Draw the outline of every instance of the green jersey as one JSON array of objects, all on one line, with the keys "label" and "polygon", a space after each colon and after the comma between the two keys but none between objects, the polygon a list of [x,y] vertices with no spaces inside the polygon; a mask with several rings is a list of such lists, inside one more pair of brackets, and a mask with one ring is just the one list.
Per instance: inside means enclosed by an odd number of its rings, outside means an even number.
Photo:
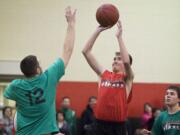
[{"label": "green jersey", "polygon": [[39,75],[29,79],[23,79],[25,80],[20,79],[14,80],[6,89],[4,93],[5,97],[13,100],[16,101],[17,109],[17,128],[16,135],[40,135],[58,131],[56,120],[55,100],[56,96],[56,87],[60,78],[64,75],[65,70],[63,61],[61,59],[57,59],[45,72]]},{"label": "green jersey", "polygon": [[168,113],[166,110],[164,113],[163,111],[157,119],[156,119],[152,129],[152,135],[180,135],[180,111],[179,111],[174,114],[168,114]]}]

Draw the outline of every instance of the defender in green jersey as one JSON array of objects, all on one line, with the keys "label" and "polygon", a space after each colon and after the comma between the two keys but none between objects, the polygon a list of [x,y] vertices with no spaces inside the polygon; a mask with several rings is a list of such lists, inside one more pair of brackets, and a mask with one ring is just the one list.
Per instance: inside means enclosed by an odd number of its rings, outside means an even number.
[{"label": "defender in green jersey", "polygon": [[26,57],[21,61],[20,66],[21,70],[26,78],[24,79],[18,79],[13,81],[6,89],[4,93],[4,96],[9,99],[16,101],[17,106],[16,123],[17,127],[16,131],[16,135],[44,135],[53,133],[58,131],[56,120],[55,100],[56,94],[56,87],[60,79],[64,74],[72,53],[74,47],[75,31],[75,15],[76,11],[72,12],[70,7],[67,7],[65,15],[68,23],[67,32],[65,39],[63,48],[62,57],[57,59],[45,72],[42,72],[41,68],[37,59],[35,55],[30,55]]}]

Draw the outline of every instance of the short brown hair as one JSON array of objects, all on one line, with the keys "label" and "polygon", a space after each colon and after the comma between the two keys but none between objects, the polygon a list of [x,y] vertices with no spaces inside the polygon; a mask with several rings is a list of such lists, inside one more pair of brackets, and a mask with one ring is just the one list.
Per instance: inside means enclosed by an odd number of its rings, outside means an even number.
[{"label": "short brown hair", "polygon": [[174,85],[170,85],[169,87],[168,85],[167,91],[168,89],[176,91],[177,94],[179,99],[180,99],[180,87]]},{"label": "short brown hair", "polygon": [[29,55],[27,56],[21,61],[20,66],[22,73],[27,77],[32,77],[37,74],[37,68],[39,67],[39,63],[36,56],[32,55]]}]

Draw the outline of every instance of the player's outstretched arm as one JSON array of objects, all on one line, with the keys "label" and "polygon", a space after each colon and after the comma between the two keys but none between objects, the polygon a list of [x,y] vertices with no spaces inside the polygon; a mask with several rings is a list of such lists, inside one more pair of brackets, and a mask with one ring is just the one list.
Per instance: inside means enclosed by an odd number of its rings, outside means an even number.
[{"label": "player's outstretched arm", "polygon": [[82,51],[83,54],[91,68],[93,69],[98,76],[101,76],[102,72],[103,74],[103,69],[101,65],[99,64],[94,56],[91,51],[92,51],[93,46],[97,38],[102,31],[107,29],[111,27],[103,27],[99,26],[91,36],[89,39],[86,43]]},{"label": "player's outstretched arm", "polygon": [[65,14],[68,25],[65,39],[63,48],[62,57],[62,58],[64,62],[65,68],[66,68],[68,64],[73,51],[75,39],[75,19],[76,11],[75,9],[72,13],[71,7],[68,6],[66,9],[66,10]]}]

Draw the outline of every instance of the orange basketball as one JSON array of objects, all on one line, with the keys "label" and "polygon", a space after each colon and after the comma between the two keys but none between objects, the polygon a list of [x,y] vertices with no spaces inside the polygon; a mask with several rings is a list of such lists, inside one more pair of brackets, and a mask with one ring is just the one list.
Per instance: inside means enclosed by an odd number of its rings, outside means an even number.
[{"label": "orange basketball", "polygon": [[104,4],[102,5],[97,9],[96,14],[96,19],[101,26],[105,27],[109,26],[113,26],[118,21],[119,17],[119,12],[118,10],[114,5],[110,4]]}]

